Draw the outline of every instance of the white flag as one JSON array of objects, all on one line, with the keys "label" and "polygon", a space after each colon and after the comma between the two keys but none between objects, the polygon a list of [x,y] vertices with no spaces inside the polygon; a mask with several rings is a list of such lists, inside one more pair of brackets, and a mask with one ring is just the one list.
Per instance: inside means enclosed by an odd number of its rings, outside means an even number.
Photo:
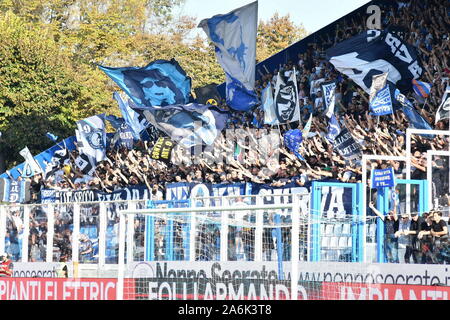
[{"label": "white flag", "polygon": [[331,118],[334,113],[335,105],[335,95],[336,83],[334,82],[327,82],[329,83],[324,83],[320,86],[322,86],[322,90],[323,96],[325,103],[325,107],[327,111],[325,115],[329,118]]},{"label": "white flag", "polygon": [[277,118],[275,113],[274,104],[273,91],[271,83],[269,82],[268,86],[264,89],[263,89],[261,94],[262,98],[262,104],[264,112],[264,123],[267,124],[272,125],[277,124]]},{"label": "white flag", "polygon": [[77,122],[78,133],[76,131],[77,138],[77,142],[80,152],[92,158],[96,163],[102,161],[106,159],[106,136],[105,125],[103,120],[101,116],[93,116],[86,119]]},{"label": "white flag", "polygon": [[372,102],[378,92],[384,88],[385,88],[387,81],[389,73],[387,72],[386,72],[372,77],[372,85],[370,89],[370,96],[369,101]]},{"label": "white flag", "polygon": [[447,86],[446,90],[443,97],[442,102],[436,114],[436,116],[435,123],[436,123],[443,119],[447,119],[450,118],[450,96],[449,98],[450,90],[450,86]]},{"label": "white flag", "polygon": [[26,147],[20,151],[20,155],[25,159],[25,162],[22,173],[22,177],[27,177],[25,178],[31,177],[37,174],[39,174],[43,172],[42,168],[40,166],[34,158],[28,148],[29,147]]},{"label": "white flag", "polygon": [[275,113],[278,119],[277,125],[278,124],[288,123],[298,121],[300,120],[300,110],[296,77],[295,70],[285,84],[282,79],[280,73],[278,73],[276,85],[275,98],[274,96],[275,104]]}]

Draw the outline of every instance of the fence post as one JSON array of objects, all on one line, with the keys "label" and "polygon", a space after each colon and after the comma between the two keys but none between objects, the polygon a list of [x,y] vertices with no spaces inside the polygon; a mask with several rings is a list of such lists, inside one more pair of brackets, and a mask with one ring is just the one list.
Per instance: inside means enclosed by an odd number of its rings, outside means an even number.
[{"label": "fence post", "polygon": [[21,249],[22,255],[22,262],[28,262],[28,253],[29,255],[28,249],[29,241],[30,221],[30,206],[26,205],[24,207],[24,217],[23,222],[24,220],[24,226],[22,242],[22,251]]},{"label": "fence post", "polygon": [[105,265],[106,242],[106,232],[107,216],[106,203],[104,202],[100,202],[99,209],[99,230],[98,235],[99,243],[99,247],[98,256],[99,254],[98,263],[100,267],[101,267]]},{"label": "fence post", "polygon": [[54,210],[54,205],[52,204],[48,204],[47,209],[47,239],[46,258],[46,262],[48,263],[53,262],[53,248],[54,228],[55,217]]},{"label": "fence post", "polygon": [[292,226],[291,233],[291,286],[291,300],[298,300],[298,275],[299,253],[299,243],[300,221],[300,195],[294,193],[293,198],[293,205],[291,213]]}]

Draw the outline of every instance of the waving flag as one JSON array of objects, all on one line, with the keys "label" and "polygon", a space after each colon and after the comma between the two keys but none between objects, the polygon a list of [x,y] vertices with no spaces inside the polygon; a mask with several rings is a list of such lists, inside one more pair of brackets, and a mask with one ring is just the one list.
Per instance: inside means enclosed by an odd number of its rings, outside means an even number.
[{"label": "waving flag", "polygon": [[105,120],[109,121],[112,127],[116,130],[118,130],[120,127],[125,121],[123,118],[120,118],[116,116],[112,115],[106,115],[105,118]]},{"label": "waving flag", "polygon": [[374,98],[370,103],[370,108],[372,111],[371,115],[380,116],[391,114],[393,114],[393,105],[389,86],[387,84],[384,88],[377,92]]},{"label": "waving flag", "polygon": [[140,140],[140,133],[147,128],[149,124],[147,120],[143,117],[130,106],[130,103],[133,104],[131,101],[126,102],[122,99],[121,95],[117,91],[113,95],[114,99],[118,102],[119,108],[124,119],[126,124],[128,125],[132,132],[135,140]]},{"label": "waving flag", "polygon": [[47,138],[48,138],[54,142],[56,142],[58,140],[58,136],[55,135],[49,132],[46,133]]},{"label": "waving flag", "polygon": [[198,27],[202,28],[208,37],[215,46],[217,60],[224,70],[226,75],[226,97],[228,105],[233,109],[239,111],[248,111],[259,102],[254,90],[256,61],[256,41],[258,18],[258,1],[253,3],[237,9],[227,14],[213,16],[212,18],[202,20]]},{"label": "waving flag", "polygon": [[50,163],[46,166],[45,171],[45,179],[47,179],[58,170],[62,166],[70,163],[70,157],[69,152],[66,147],[55,151],[51,159]]},{"label": "waving flag", "polygon": [[[397,89],[395,92],[395,98],[402,106],[403,111],[408,119],[409,123],[412,128],[417,129],[433,130],[429,123],[419,114],[412,103]],[[433,139],[435,135],[421,135],[424,137],[429,139]]]},{"label": "waving flag", "polygon": [[210,84],[199,88],[197,88],[193,91],[195,91],[196,99],[197,103],[205,105],[214,105],[218,106],[221,100],[221,97],[217,89],[217,84]]},{"label": "waving flag", "polygon": [[105,160],[106,156],[106,134],[104,120],[103,122],[104,115],[96,115],[83,120],[77,121],[77,142],[79,149],[80,153],[84,154],[90,157],[94,160],[94,164],[97,162]]},{"label": "waving flag", "polygon": [[329,82],[321,84],[323,95],[323,96],[325,103],[325,107],[327,111],[326,115],[329,119],[334,114],[335,104],[335,95],[336,83],[334,82]]},{"label": "waving flag", "polygon": [[419,96],[422,98],[428,98],[431,90],[432,85],[428,83],[420,81],[414,79],[412,80],[413,88],[414,92]]},{"label": "waving flag", "polygon": [[368,31],[342,42],[327,51],[327,57],[338,71],[346,75],[362,88],[365,92],[369,93],[372,83],[372,76],[388,72],[388,80],[403,92],[407,92],[412,90],[412,80],[421,78],[423,71],[416,48],[406,43],[397,36],[387,31],[369,30]]},{"label": "waving flag", "polygon": [[304,139],[307,139],[311,129],[313,115],[311,112],[310,117],[302,132],[302,136],[306,138]]},{"label": "waving flag", "polygon": [[28,148],[29,147],[26,147],[20,151],[20,155],[25,159],[25,162],[22,173],[22,177],[28,178],[41,173],[43,172],[41,168],[37,162],[32,155]]},{"label": "waving flag", "polygon": [[144,115],[150,123],[158,129],[164,132],[170,136],[172,140],[181,144],[186,147],[190,147],[204,143],[211,146],[225,126],[229,113],[220,109],[215,106],[210,106],[195,104],[188,104],[186,105],[174,105],[162,108],[158,107],[143,111]]},{"label": "waving flag", "polygon": [[144,109],[154,106],[164,106],[176,104],[184,104],[189,102],[191,87],[191,78],[187,76],[185,72],[181,67],[176,60],[172,59],[171,61],[163,60],[157,60],[142,68],[136,67],[112,68],[111,67],[99,66],[99,68],[107,74],[135,103],[137,108]]},{"label": "waving flag", "polygon": [[329,121],[328,128],[328,133],[326,136],[326,137],[330,143],[334,144],[336,137],[340,134],[341,130],[339,123],[336,118],[334,114],[333,114],[330,119]]},{"label": "waving flag", "polygon": [[269,83],[267,87],[263,89],[261,94],[262,100],[262,105],[264,112],[264,123],[267,124],[272,125],[277,124],[278,120],[276,116],[274,107],[273,89],[271,84]]},{"label": "waving flag", "polygon": [[450,112],[449,114],[450,108],[450,96],[449,98],[450,90],[450,86],[447,86],[446,90],[442,99],[442,102],[436,114],[435,120],[435,124],[436,123],[443,119],[447,119],[450,118]]},{"label": "waving flag", "polygon": [[296,76],[294,71],[286,83],[282,79],[280,74],[278,74],[276,85],[275,98],[275,114],[278,120],[276,124],[281,124],[299,121],[300,117],[300,111],[298,94]]},{"label": "waving flag", "polygon": [[296,155],[299,159],[303,161],[305,160],[301,154],[299,153],[299,149],[301,146],[303,139],[302,131],[298,129],[294,129],[296,130],[291,130],[287,132],[284,136],[284,142],[287,148]]}]

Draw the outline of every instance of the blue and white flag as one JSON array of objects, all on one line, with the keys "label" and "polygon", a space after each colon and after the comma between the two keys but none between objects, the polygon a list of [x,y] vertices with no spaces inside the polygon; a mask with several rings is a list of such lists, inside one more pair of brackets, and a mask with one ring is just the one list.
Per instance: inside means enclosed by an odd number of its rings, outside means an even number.
[{"label": "blue and white flag", "polygon": [[264,124],[272,125],[277,124],[278,120],[275,113],[275,109],[274,102],[272,85],[269,83],[267,87],[263,89],[261,94],[262,100],[262,107],[264,111]]},{"label": "blue and white flag", "polygon": [[83,120],[77,121],[77,144],[79,148],[80,153],[84,154],[93,159],[94,164],[98,162],[102,161],[106,159],[106,134],[104,120],[104,115],[96,115]]},{"label": "blue and white flag", "polygon": [[300,121],[300,117],[301,115],[300,110],[298,93],[296,77],[295,72],[292,72],[289,78],[285,84],[282,79],[280,73],[278,74],[276,84],[274,101],[275,109],[275,114],[278,120],[275,124],[282,124]]},{"label": "blue and white flag", "polygon": [[132,128],[126,123],[123,123],[119,129],[116,134],[117,136],[117,145],[120,147],[124,147],[128,149],[129,150],[133,149],[134,143],[134,137]]},{"label": "blue and white flag", "polygon": [[47,132],[46,135],[48,138],[54,142],[57,142],[58,138],[59,137],[49,132]]},{"label": "blue and white flag", "polygon": [[135,140],[140,140],[140,133],[148,127],[149,125],[148,121],[132,108],[130,104],[134,106],[132,101],[128,101],[128,103],[123,100],[121,96],[118,92],[114,92],[113,97],[117,101],[122,115],[125,122],[130,128],[132,130],[133,136]]},{"label": "blue and white flag", "polygon": [[248,111],[259,102],[257,96],[254,90],[256,63],[256,42],[258,18],[258,3],[257,1],[235,10],[227,14],[216,15],[211,18],[202,20],[198,27],[202,28],[208,37],[214,43],[217,60],[224,70],[226,75],[226,94],[227,104],[233,109],[239,111]]},{"label": "blue and white flag", "polygon": [[172,59],[171,61],[163,60],[157,60],[142,68],[136,67],[113,68],[109,67],[99,66],[99,68],[107,74],[135,103],[137,108],[144,109],[155,106],[164,106],[176,104],[184,104],[189,102],[191,89],[191,78],[187,76],[185,72],[181,67],[176,60]]},{"label": "blue and white flag", "polygon": [[143,111],[143,114],[153,126],[169,135],[172,140],[179,143],[188,148],[197,145],[207,144],[211,146],[224,128],[225,128],[229,113],[215,106],[194,104],[188,104],[186,105],[174,105],[166,107],[157,107]]},{"label": "blue and white flag", "polygon": [[284,138],[284,142],[287,148],[296,155],[299,159],[303,161],[305,160],[301,154],[299,153],[299,149],[301,146],[303,139],[302,131],[298,129],[294,129],[296,130],[291,130],[285,133]]},{"label": "blue and white flag", "polygon": [[334,114],[333,114],[330,119],[329,121],[328,128],[328,132],[326,136],[326,137],[330,143],[334,144],[336,137],[340,134],[341,130],[339,123],[336,118]]},{"label": "blue and white flag", "polygon": [[371,114],[377,116],[381,116],[391,114],[393,114],[393,105],[390,90],[388,85],[386,85],[386,86],[375,94],[375,96],[372,101],[371,100],[369,104],[372,112]]},{"label": "blue and white flag", "polygon": [[412,80],[421,78],[423,72],[423,68],[420,62],[416,48],[406,43],[397,36],[387,31],[369,30],[365,32],[342,42],[327,51],[327,57],[337,70],[350,78],[363,89],[366,93],[370,92],[372,81],[372,77],[377,74],[388,73],[388,80],[403,92],[408,92],[412,90]]},{"label": "blue and white flag", "polygon": [[335,105],[335,95],[336,83],[334,82],[329,82],[321,84],[324,101],[325,102],[326,116],[330,119],[334,113]]},{"label": "blue and white flag", "polygon": [[25,159],[25,162],[22,173],[22,177],[27,178],[32,177],[37,174],[41,174],[43,172],[42,169],[32,155],[28,148],[29,147],[26,147],[20,151],[20,155]]},{"label": "blue and white flag", "polygon": [[[417,129],[433,130],[429,123],[419,114],[412,103],[407,99],[405,95],[401,94],[398,88],[395,92],[395,98],[402,106],[405,114],[412,128]],[[430,138],[435,137],[430,135],[426,135]]]}]

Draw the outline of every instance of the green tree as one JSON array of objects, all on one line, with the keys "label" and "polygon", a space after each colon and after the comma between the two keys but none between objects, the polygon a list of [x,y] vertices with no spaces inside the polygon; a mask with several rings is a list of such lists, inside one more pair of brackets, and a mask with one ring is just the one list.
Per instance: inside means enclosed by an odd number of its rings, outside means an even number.
[{"label": "green tree", "polygon": [[280,16],[277,12],[266,22],[261,20],[258,27],[257,46],[257,60],[262,61],[283,50],[295,43],[308,36],[308,33],[304,27],[303,24],[297,25],[292,21],[289,14],[285,16]]}]

